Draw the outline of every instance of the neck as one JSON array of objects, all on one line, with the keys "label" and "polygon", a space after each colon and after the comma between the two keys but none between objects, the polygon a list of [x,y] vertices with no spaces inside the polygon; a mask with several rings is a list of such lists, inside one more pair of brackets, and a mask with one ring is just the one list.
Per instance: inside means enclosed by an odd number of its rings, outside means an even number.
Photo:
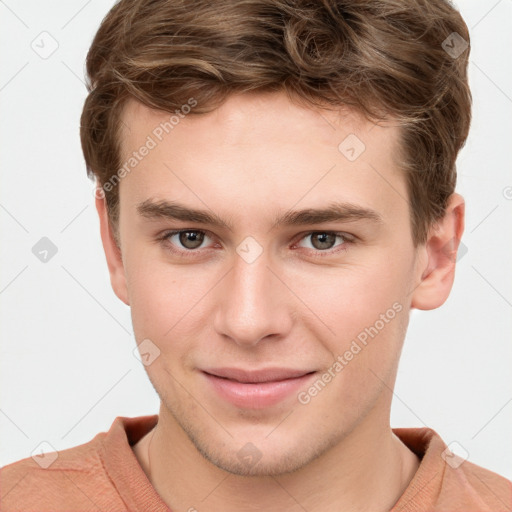
[{"label": "neck", "polygon": [[324,512],[341,510],[383,512],[390,510],[403,493],[419,466],[419,459],[393,433],[388,423],[376,428],[375,416],[382,418],[382,413],[373,410],[355,429],[336,445],[306,466],[295,472],[276,476],[248,477],[234,475],[216,467],[203,457],[170,415],[161,407],[158,425],[134,447],[135,454],[153,486],[166,504],[173,510],[191,510],[231,512],[241,510],[291,511],[296,510],[320,511]]}]

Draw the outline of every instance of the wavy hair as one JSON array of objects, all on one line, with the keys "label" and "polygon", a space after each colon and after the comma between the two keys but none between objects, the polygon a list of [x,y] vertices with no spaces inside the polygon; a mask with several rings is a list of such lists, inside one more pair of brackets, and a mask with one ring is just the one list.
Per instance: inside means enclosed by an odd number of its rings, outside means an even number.
[{"label": "wavy hair", "polygon": [[[82,112],[80,134],[88,174],[103,186],[120,167],[121,114],[128,99],[133,98],[152,108],[172,113],[193,96],[197,102],[193,115],[215,110],[230,94],[253,91],[286,91],[289,96],[314,107],[333,109],[348,105],[373,120],[394,118],[400,125],[401,166],[406,174],[414,244],[425,242],[430,226],[444,214],[447,201],[456,184],[456,158],[467,137],[471,119],[471,96],[467,76],[469,49],[469,31],[459,12],[446,0],[122,0],[113,6],[100,25],[87,55],[86,64],[88,93]],[[118,219],[119,187],[113,187],[105,196],[110,218],[115,226]],[[456,45],[464,50],[458,55],[450,50]]]}]

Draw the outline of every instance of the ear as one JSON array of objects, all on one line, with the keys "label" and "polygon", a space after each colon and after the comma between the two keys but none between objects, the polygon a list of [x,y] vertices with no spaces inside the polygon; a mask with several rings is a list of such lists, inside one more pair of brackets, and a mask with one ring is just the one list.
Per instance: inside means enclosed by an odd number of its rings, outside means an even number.
[{"label": "ear", "polygon": [[450,196],[444,216],[430,228],[428,236],[423,249],[426,253],[426,264],[423,262],[423,268],[419,268],[420,278],[420,283],[413,292],[412,296],[411,307],[422,310],[431,310],[439,307],[447,300],[454,281],[457,252],[464,229],[464,223],[465,205],[463,197],[455,193]]},{"label": "ear", "polygon": [[104,194],[96,193],[96,208],[99,216],[101,236],[103,246],[107,262],[112,287],[117,297],[126,304],[129,305],[128,293],[124,268],[121,251],[116,242],[114,237],[112,228],[108,213],[106,202]]}]

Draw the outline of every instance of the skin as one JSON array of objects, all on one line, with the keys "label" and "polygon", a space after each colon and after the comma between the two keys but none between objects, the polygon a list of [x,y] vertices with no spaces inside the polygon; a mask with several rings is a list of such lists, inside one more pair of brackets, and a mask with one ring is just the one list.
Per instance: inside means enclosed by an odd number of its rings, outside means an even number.
[{"label": "skin", "polygon": [[[430,231],[427,242],[414,247],[405,177],[398,167],[399,128],[391,123],[375,125],[347,109],[328,112],[301,106],[282,93],[234,95],[212,113],[186,116],[120,183],[119,248],[116,244],[103,199],[97,198],[102,237],[114,292],[130,307],[137,343],[150,338],[161,354],[145,369],[162,402],[157,426],[134,446],[134,453],[158,493],[172,510],[224,511],[245,510],[288,511],[391,510],[418,469],[419,458],[393,434],[389,421],[392,391],[411,309],[435,309],[447,299],[454,279],[455,259],[446,255],[456,250],[464,228],[464,198],[453,193],[444,216]],[[360,334],[397,303],[402,308],[307,405],[299,402],[295,393],[273,406],[257,410],[239,408],[222,399],[207,383],[199,369],[222,366],[249,369],[285,367],[325,373]],[[382,220],[354,219],[272,228],[276,218],[291,210],[324,207],[333,200],[375,210]],[[128,158],[169,114],[148,109],[133,99],[124,109],[123,158]],[[231,228],[141,215],[136,207],[145,202],[166,200],[214,213],[232,224]],[[187,248],[176,235],[164,242],[161,237],[174,228],[207,232],[199,249]],[[348,134],[356,134],[367,148],[353,163],[337,149]],[[249,264],[235,250],[248,235],[256,239],[263,253]],[[250,441],[261,458],[255,465],[239,459],[237,453]],[[317,232],[343,232],[326,249],[314,244]]]}]

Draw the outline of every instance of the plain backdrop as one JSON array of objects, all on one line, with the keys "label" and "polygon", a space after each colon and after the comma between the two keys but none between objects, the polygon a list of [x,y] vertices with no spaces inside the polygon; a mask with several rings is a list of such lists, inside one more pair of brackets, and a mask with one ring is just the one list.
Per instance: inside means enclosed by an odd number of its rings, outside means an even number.
[{"label": "plain backdrop", "polygon": [[[107,430],[116,416],[134,416],[158,413],[159,400],[133,350],[135,346],[129,310],[112,292],[101,245],[91,183],[87,178],[79,138],[79,119],[86,92],[84,81],[84,60],[95,31],[114,2],[105,0],[36,1],[2,0],[0,4],[0,118],[1,170],[0,207],[1,239],[0,303],[1,309],[0,466],[28,456],[44,440],[58,451],[87,442],[99,432]],[[453,291],[444,306],[432,312],[413,312],[399,370],[392,412],[392,427],[433,427],[446,442],[469,453],[469,460],[512,479],[512,290],[510,257],[512,250],[512,174],[510,168],[512,112],[512,0],[459,0],[458,5],[470,29],[472,47],[469,70],[474,106],[470,137],[458,160],[458,191],[466,198],[465,254],[460,254]],[[45,236],[55,247],[45,262],[39,260],[32,248]]]}]

